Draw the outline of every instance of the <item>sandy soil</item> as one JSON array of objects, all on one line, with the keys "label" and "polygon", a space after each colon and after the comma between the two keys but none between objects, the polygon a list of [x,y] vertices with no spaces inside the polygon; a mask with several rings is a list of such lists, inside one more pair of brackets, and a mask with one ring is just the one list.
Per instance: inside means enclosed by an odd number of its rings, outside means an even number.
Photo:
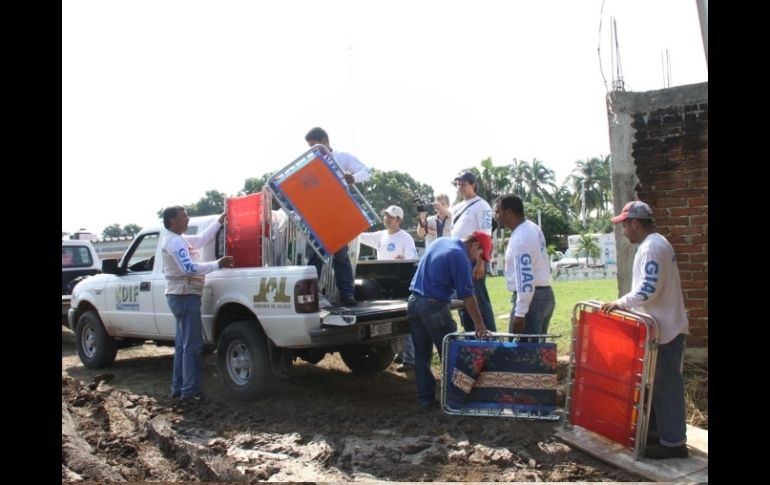
[{"label": "sandy soil", "polygon": [[316,366],[298,362],[279,382],[271,399],[245,403],[230,399],[219,380],[215,353],[204,356],[204,387],[208,399],[205,403],[185,405],[167,397],[174,349],[149,344],[121,350],[113,367],[96,371],[84,368],[76,355],[73,333],[62,327],[62,481],[160,481],[375,481],[641,481],[638,477],[605,464],[557,440],[553,435],[556,423],[490,418],[448,416],[440,411],[424,412],[416,405],[414,382],[392,368],[366,379],[352,375],[337,356],[328,356]]}]

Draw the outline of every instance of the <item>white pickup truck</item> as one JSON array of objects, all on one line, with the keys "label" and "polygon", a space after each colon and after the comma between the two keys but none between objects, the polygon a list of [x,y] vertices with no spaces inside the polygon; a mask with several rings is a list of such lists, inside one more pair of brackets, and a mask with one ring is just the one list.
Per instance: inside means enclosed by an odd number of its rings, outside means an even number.
[{"label": "white pickup truck", "polygon": [[62,240],[62,325],[67,325],[67,314],[70,307],[72,287],[78,282],[84,278],[101,272],[101,262],[95,251],[95,249],[89,240],[76,240]]},{"label": "white pickup truck", "polygon": [[[227,389],[238,399],[251,400],[268,394],[277,374],[284,372],[297,357],[315,364],[327,353],[339,352],[343,361],[355,373],[378,372],[388,367],[394,355],[393,342],[408,331],[406,304],[409,283],[416,267],[416,261],[403,261],[388,265],[358,264],[359,269],[368,275],[356,280],[357,307],[319,307],[319,285],[315,267],[306,265],[304,252],[296,250],[304,243],[302,233],[290,219],[280,235],[270,233],[270,242],[261,267],[219,269],[206,275],[202,303],[204,344],[216,347],[221,376]],[[99,368],[111,365],[119,348],[151,340],[159,344],[174,345],[175,320],[169,309],[164,292],[166,284],[161,255],[162,243],[167,232],[162,226],[142,229],[120,260],[104,260],[101,274],[91,277],[76,286],[68,315],[69,325],[75,333],[78,356],[86,367]],[[220,258],[224,251],[223,227],[216,238],[200,250],[202,262]],[[202,233],[218,216],[192,217],[187,234]],[[323,277],[331,279],[332,264],[325,264]]]}]

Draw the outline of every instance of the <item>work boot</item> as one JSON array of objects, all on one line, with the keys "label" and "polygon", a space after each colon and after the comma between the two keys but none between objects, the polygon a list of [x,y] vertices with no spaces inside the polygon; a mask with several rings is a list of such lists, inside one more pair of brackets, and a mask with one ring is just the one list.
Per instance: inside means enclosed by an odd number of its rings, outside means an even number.
[{"label": "work boot", "polygon": [[646,458],[651,459],[685,458],[689,457],[689,453],[686,445],[683,445],[671,447],[665,446],[661,444],[654,444],[656,445],[647,446],[645,453]]},{"label": "work boot", "polygon": [[350,307],[351,306],[356,306],[357,304],[356,300],[355,299],[352,295],[346,295],[341,297],[340,302],[342,306]]}]

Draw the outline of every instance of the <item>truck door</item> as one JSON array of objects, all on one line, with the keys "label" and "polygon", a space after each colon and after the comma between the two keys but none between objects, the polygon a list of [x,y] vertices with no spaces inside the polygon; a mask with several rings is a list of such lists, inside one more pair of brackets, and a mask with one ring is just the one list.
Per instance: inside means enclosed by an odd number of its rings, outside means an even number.
[{"label": "truck door", "polygon": [[149,335],[154,335],[158,334],[154,313],[154,288],[158,283],[154,279],[155,254],[159,243],[159,233],[146,233],[135,240],[120,263],[120,274],[110,280],[107,285],[107,301],[106,307],[115,332],[120,335],[138,334]]}]

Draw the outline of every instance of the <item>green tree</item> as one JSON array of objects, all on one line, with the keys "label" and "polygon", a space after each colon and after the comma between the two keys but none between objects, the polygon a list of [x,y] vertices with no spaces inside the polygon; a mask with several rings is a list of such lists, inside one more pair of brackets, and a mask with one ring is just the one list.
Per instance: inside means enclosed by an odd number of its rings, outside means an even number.
[{"label": "green tree", "polygon": [[552,192],[556,190],[555,177],[554,170],[547,168],[541,160],[533,159],[528,171],[525,173],[527,189],[526,197],[529,202],[535,199],[539,199],[543,201],[555,202]]},{"label": "green tree", "polygon": [[587,225],[587,231],[593,233],[610,233],[614,231],[614,226],[611,220],[612,215],[609,213],[604,213],[600,216],[595,218],[590,219]]},{"label": "green tree", "polygon": [[573,206],[580,215],[584,225],[589,214],[593,213],[599,216],[607,211],[611,193],[610,156],[605,157],[594,157],[584,160],[575,161],[575,167],[568,178],[568,182],[571,187],[573,195]]},{"label": "green tree", "polygon": [[558,245],[560,236],[570,234],[570,226],[569,219],[554,205],[537,199],[532,202],[524,202],[524,209],[525,217],[536,224],[538,221],[538,208],[540,211],[541,228],[546,240],[546,244]]},{"label": "green tree", "polygon": [[556,253],[557,249],[556,245],[554,244],[547,244],[546,249],[547,253],[549,257],[554,255]]},{"label": "green tree", "polygon": [[269,172],[264,174],[258,178],[248,178],[245,182],[243,188],[238,193],[239,196],[241,196],[261,192],[268,179],[273,173]]},{"label": "green tree", "polygon": [[574,210],[572,203],[573,194],[572,193],[567,185],[562,185],[555,190],[553,194],[553,203],[564,215],[569,220],[577,219],[577,214]]},{"label": "green tree", "polygon": [[530,173],[531,168],[528,162],[514,158],[512,164],[508,166],[510,167],[511,187],[513,194],[518,196],[523,200],[528,200],[527,187],[527,182],[531,177]]},{"label": "green tree", "polygon": [[122,237],[126,235],[125,231],[121,228],[119,224],[115,223],[104,228],[102,232],[102,238],[118,237]]},{"label": "green tree", "polygon": [[[185,208],[189,217],[209,215],[220,214],[224,212],[224,208],[225,194],[215,190],[210,190],[205,193],[205,196],[195,203],[182,205]],[[157,216],[162,219],[163,212],[165,207],[157,211]]]},{"label": "green tree", "polygon": [[190,205],[186,205],[187,212],[190,217],[197,216],[220,214],[224,211],[224,206],[225,194],[215,190],[210,190],[205,193],[205,196],[195,203]]},{"label": "green tree", "polygon": [[136,224],[128,224],[123,227],[123,231],[125,236],[135,236],[140,230],[141,232],[142,227]]},{"label": "green tree", "polygon": [[[415,199],[432,201],[434,196],[432,187],[428,185],[418,182],[408,173],[396,171],[382,171],[375,169],[367,182],[356,184],[358,188],[379,216],[384,209],[391,205],[396,205],[402,208],[405,214],[401,229],[416,228],[418,216]],[[374,228],[382,229],[384,227],[380,221]]]},{"label": "green tree", "polygon": [[592,235],[588,234],[582,234],[577,247],[579,254],[585,251],[586,259],[586,267],[588,264],[588,257],[590,256],[593,262],[595,263],[595,258],[600,255],[600,249],[596,241]]},{"label": "green tree", "polygon": [[495,166],[491,158],[486,158],[480,162],[480,168],[476,167],[469,169],[477,178],[477,195],[491,204],[498,197],[506,193],[510,190],[511,185],[510,176],[510,165]]}]

